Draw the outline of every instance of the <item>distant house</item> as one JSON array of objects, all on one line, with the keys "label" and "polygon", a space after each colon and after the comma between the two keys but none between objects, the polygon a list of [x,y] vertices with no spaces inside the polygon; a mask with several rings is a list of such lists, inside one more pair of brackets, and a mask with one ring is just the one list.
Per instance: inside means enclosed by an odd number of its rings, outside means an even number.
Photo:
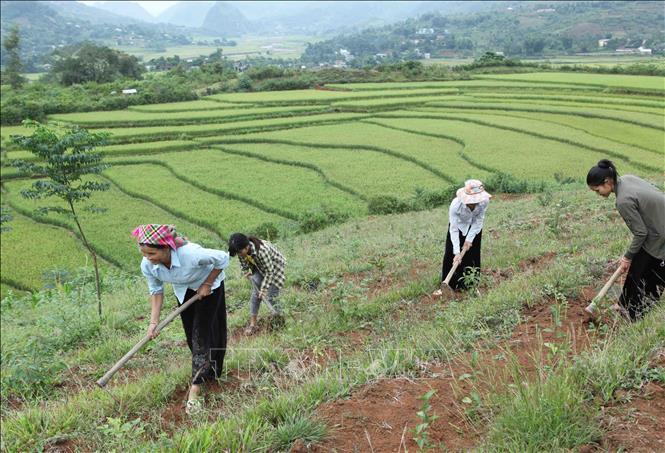
[{"label": "distant house", "polygon": [[434,29],[432,28],[421,28],[416,31],[417,36],[418,35],[430,35],[434,34]]},{"label": "distant house", "polygon": [[423,55],[424,59],[431,59],[431,53],[424,53]]},{"label": "distant house", "polygon": [[386,58],[387,56],[387,54],[385,53],[376,53],[375,56],[377,58]]},{"label": "distant house", "polygon": [[602,47],[600,48],[606,47],[610,39],[601,39],[599,40],[598,41],[598,47]]},{"label": "distant house", "polygon": [[539,9],[535,11],[538,13],[547,13],[554,12],[557,10],[553,8],[542,8],[544,9]]},{"label": "distant house", "polygon": [[123,95],[130,95],[137,94],[137,89],[123,89],[122,92]]},{"label": "distant house", "polygon": [[639,53],[645,55],[651,55],[652,53],[652,49],[642,47],[641,45],[638,49]]},{"label": "distant house", "polygon": [[245,70],[249,68],[249,65],[240,61],[236,61],[233,63],[233,67],[235,71],[241,73],[245,71]]},{"label": "distant house", "polygon": [[503,54],[505,53],[501,51],[497,51],[493,53],[497,56],[506,56]]}]

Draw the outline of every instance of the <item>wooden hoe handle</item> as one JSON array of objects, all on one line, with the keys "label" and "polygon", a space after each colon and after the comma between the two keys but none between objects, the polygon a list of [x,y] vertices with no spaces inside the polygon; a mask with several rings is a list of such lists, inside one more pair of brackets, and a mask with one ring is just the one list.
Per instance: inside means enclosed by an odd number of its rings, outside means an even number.
[{"label": "wooden hoe handle", "polygon": [[[142,339],[133,347],[103,376],[97,381],[98,385],[103,388],[117,371],[121,368],[141,349],[152,339],[147,335]],[[164,328],[176,317],[190,306],[201,298],[200,295],[197,294],[178,307],[159,323],[155,329],[155,333],[159,333]]]},{"label": "wooden hoe handle", "polygon": [[468,249],[463,248],[460,255],[460,262],[456,263],[453,263],[453,265],[451,269],[445,279],[443,283],[443,284],[448,285],[454,273],[461,262],[461,260]]}]

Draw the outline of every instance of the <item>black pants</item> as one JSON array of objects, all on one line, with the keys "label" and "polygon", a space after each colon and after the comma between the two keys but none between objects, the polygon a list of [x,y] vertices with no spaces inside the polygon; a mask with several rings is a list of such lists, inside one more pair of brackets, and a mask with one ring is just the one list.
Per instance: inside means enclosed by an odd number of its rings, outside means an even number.
[{"label": "black pants", "polygon": [[659,301],[665,286],[665,261],[653,257],[643,249],[639,249],[641,250],[634,256],[619,299],[619,304],[627,310],[632,320],[638,319],[649,310],[650,306]]},{"label": "black pants", "polygon": [[[227,337],[227,329],[225,299],[224,282],[222,282],[219,288],[215,289],[210,295],[192,304],[188,309],[181,313],[181,317],[189,348],[192,353],[192,384],[200,384],[206,381],[213,380],[221,376],[226,349]],[[197,293],[189,288],[184,299],[187,300]]]},{"label": "black pants", "polygon": [[[450,281],[450,287],[456,290],[461,290],[466,289],[463,278],[464,273],[467,269],[472,268],[480,269],[481,265],[481,253],[482,231],[480,231],[473,240],[472,246],[465,254],[460,265],[456,270]],[[446,240],[445,252],[443,257],[441,282],[443,282],[452,267],[454,256],[450,233],[450,226],[449,224]],[[460,251],[466,239],[466,236],[459,231]]]}]

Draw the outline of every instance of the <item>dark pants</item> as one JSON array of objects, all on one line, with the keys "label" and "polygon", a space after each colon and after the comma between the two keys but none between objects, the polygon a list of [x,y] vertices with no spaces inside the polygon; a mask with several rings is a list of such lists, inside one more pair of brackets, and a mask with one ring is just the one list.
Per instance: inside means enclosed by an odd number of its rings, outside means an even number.
[{"label": "dark pants", "polygon": [[[223,281],[219,288],[215,289],[210,295],[192,304],[188,309],[181,313],[181,317],[189,348],[192,353],[192,384],[198,384],[221,377],[227,341],[227,330],[224,283]],[[184,299],[187,300],[197,293],[189,288]]]},{"label": "dark pants", "polygon": [[[480,231],[473,240],[472,246],[465,254],[460,264],[453,275],[450,281],[450,288],[457,290],[461,290],[466,289],[463,279],[464,272],[470,268],[476,268],[479,270],[481,266],[481,253],[482,231]],[[446,239],[446,243],[442,266],[442,273],[441,282],[445,279],[452,267],[454,255],[450,234],[450,226],[448,226],[448,231]],[[459,231],[460,251],[466,239],[466,236]]]},{"label": "dark pants", "polygon": [[641,250],[634,256],[623,287],[621,295],[619,299],[619,304],[627,310],[632,320],[638,319],[649,310],[650,306],[659,301],[665,286],[665,261],[653,257],[643,249],[639,249]]}]

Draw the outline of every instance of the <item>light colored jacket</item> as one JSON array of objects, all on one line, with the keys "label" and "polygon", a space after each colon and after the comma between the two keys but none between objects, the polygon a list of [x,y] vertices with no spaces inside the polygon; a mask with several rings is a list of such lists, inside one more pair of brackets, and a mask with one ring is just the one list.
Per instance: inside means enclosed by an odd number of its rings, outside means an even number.
[{"label": "light colored jacket", "polygon": [[456,197],[450,204],[449,213],[449,230],[454,254],[460,253],[459,231],[466,237],[466,241],[473,242],[476,236],[483,228],[485,213],[489,204],[489,200],[479,203],[473,211],[469,208]]}]

